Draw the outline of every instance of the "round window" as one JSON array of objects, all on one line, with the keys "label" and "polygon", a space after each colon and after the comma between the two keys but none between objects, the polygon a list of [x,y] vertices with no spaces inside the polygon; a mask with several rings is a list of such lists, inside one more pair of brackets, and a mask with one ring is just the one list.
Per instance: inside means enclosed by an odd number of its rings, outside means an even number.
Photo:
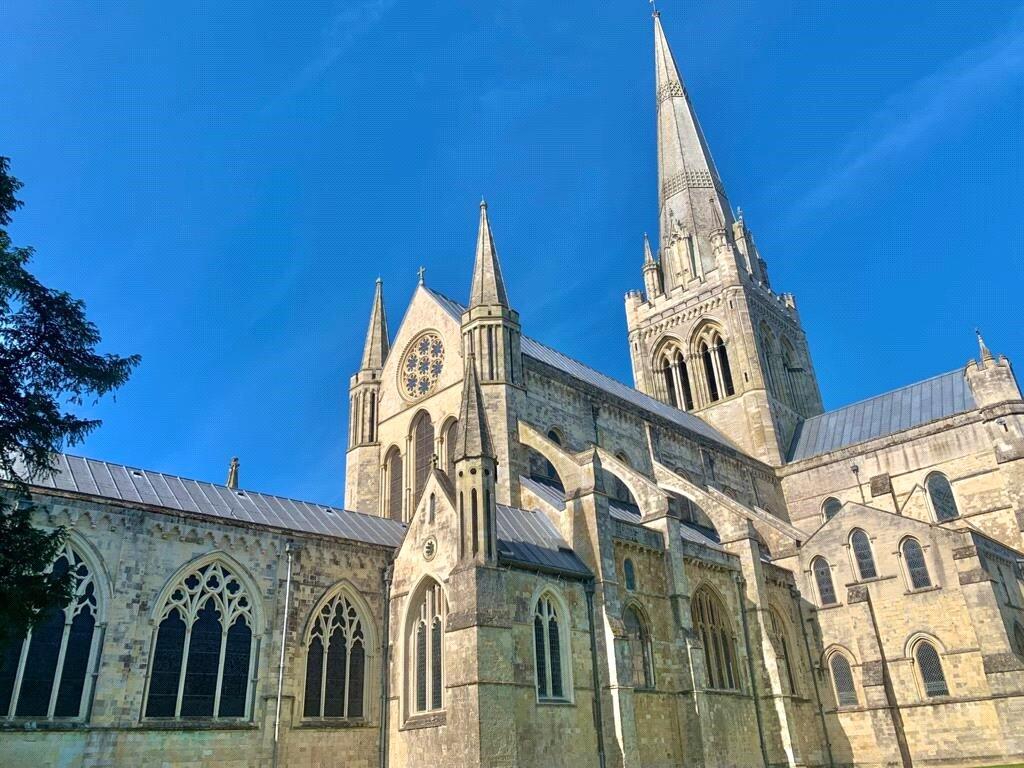
[{"label": "round window", "polygon": [[406,398],[415,400],[433,393],[443,369],[445,351],[443,342],[437,332],[425,332],[419,336],[409,345],[399,371],[400,389]]}]

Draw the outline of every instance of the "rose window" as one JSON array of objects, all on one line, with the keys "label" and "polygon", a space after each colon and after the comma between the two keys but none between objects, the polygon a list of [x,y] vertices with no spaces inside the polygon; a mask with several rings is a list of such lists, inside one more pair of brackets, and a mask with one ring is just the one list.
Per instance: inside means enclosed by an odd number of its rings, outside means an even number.
[{"label": "rose window", "polygon": [[426,396],[434,390],[443,368],[444,360],[444,345],[439,335],[431,331],[421,335],[411,344],[402,364],[400,373],[402,390],[407,398],[416,399]]}]

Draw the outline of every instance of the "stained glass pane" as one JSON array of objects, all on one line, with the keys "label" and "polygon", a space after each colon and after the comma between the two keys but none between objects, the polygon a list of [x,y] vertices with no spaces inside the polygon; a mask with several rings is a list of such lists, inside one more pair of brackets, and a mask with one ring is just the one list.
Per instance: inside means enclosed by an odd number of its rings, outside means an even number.
[{"label": "stained glass pane", "polygon": [[547,698],[549,694],[547,683],[547,666],[545,636],[544,619],[538,614],[534,619],[534,634],[536,658],[536,680],[538,695],[541,698]]},{"label": "stained glass pane", "polygon": [[356,642],[353,646],[350,656],[348,690],[348,718],[358,718],[363,716],[364,703],[365,669],[365,652],[362,642]]},{"label": "stained glass pane", "polygon": [[64,628],[65,614],[63,610],[52,610],[44,619],[33,628],[28,654],[25,665],[16,712],[18,717],[27,717],[31,716],[44,717],[48,715],[49,705]]},{"label": "stained glass pane", "polygon": [[959,517],[959,513],[949,480],[942,474],[936,473],[929,476],[926,483],[937,520],[941,522]]},{"label": "stained glass pane", "polygon": [[918,645],[915,654],[927,696],[944,696],[949,694],[947,685],[939,657],[935,649],[930,643],[923,642]]},{"label": "stained glass pane", "polygon": [[560,636],[558,624],[556,617],[552,616],[548,623],[552,689],[551,694],[553,698],[562,698],[564,695],[562,675],[562,665],[560,643]]},{"label": "stained glass pane", "polygon": [[826,521],[831,519],[842,509],[842,504],[837,498],[828,498],[823,505],[823,512]]},{"label": "stained glass pane", "polygon": [[435,618],[431,631],[432,685],[431,705],[433,709],[440,709],[442,705],[442,630],[440,620]]},{"label": "stained glass pane", "polygon": [[214,703],[220,658],[222,627],[212,598],[200,610],[192,627],[181,706],[181,717],[211,717],[214,713]]},{"label": "stained glass pane", "polygon": [[332,633],[328,647],[326,681],[324,697],[324,717],[342,717],[346,694],[345,685],[345,675],[347,651],[346,640],[343,628],[338,628]]},{"label": "stained glass pane", "polygon": [[856,706],[858,701],[851,668],[845,657],[837,653],[830,659],[830,666],[839,706]]},{"label": "stained glass pane", "polygon": [[24,633],[19,633],[12,637],[0,656],[0,718],[7,716],[13,695],[13,688],[24,643]]},{"label": "stained glass pane", "polygon": [[433,425],[429,416],[423,412],[417,420],[414,433],[415,457],[415,491],[413,503],[414,508],[418,503],[423,493],[432,465],[434,450],[434,441],[435,437]]},{"label": "stained glass pane", "polygon": [[907,539],[903,545],[903,553],[913,589],[923,589],[931,586],[931,582],[923,551],[919,543],[913,539]]},{"label": "stained glass pane", "polygon": [[403,492],[402,457],[397,450],[390,455],[388,466],[389,492],[389,508],[388,512],[391,519],[400,522],[402,521],[402,498]]},{"label": "stained glass pane", "polygon": [[812,568],[816,581],[821,602],[823,606],[833,605],[837,603],[830,567],[828,563],[822,558],[816,558],[812,564]]},{"label": "stained glass pane", "polygon": [[323,671],[323,643],[317,635],[310,642],[307,654],[307,664],[303,715],[308,718],[322,716],[321,705],[321,682]]},{"label": "stained glass pane", "polygon": [[877,577],[877,574],[868,536],[864,531],[858,530],[852,534],[851,540],[859,572],[862,579],[872,579]]},{"label": "stained glass pane", "polygon": [[90,611],[85,610],[79,613],[73,620],[68,637],[63,669],[54,712],[54,717],[77,717],[81,715],[82,696],[86,679],[91,651],[95,624],[95,619]]},{"label": "stained glass pane", "polygon": [[186,627],[177,610],[172,610],[160,624],[151,664],[152,668],[146,713],[146,717],[174,717],[177,699]]},{"label": "stained glass pane", "polygon": [[225,647],[224,665],[221,686],[221,693],[218,717],[244,717],[246,708],[252,640],[251,630],[243,617],[238,617],[228,631]]},{"label": "stained glass pane", "polygon": [[426,627],[421,622],[417,628],[416,637],[416,707],[417,711],[425,711],[427,707],[426,678],[426,672],[427,668],[426,661],[427,654]]}]

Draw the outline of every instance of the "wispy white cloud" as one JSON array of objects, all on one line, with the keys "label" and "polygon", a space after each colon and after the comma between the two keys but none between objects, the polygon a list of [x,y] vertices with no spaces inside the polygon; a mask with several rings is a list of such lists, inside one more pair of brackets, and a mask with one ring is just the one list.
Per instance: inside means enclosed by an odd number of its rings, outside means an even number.
[{"label": "wispy white cloud", "polygon": [[314,82],[332,67],[358,39],[376,25],[394,5],[397,0],[337,0],[322,33],[322,40],[316,53],[288,83],[283,92],[266,105],[265,110],[271,109]]},{"label": "wispy white cloud", "polygon": [[795,222],[822,211],[877,177],[891,172],[891,163],[901,155],[934,138],[958,119],[977,112],[1008,85],[1024,76],[1024,7],[995,39],[964,53],[892,97],[858,130],[851,135],[830,173],[804,195],[797,198],[786,217]]}]

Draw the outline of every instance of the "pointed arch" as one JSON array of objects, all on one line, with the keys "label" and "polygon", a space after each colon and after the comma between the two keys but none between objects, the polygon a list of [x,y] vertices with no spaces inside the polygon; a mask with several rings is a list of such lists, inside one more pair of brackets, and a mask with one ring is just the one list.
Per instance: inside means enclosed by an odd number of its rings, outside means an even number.
[{"label": "pointed arch", "polygon": [[573,696],[571,638],[571,616],[567,603],[559,591],[549,585],[544,585],[536,591],[531,603],[533,607],[532,621],[535,668],[535,687],[538,701],[571,701]]},{"label": "pointed arch", "polygon": [[442,710],[445,704],[444,695],[446,668],[444,648],[444,635],[447,618],[448,601],[442,584],[431,576],[425,575],[420,580],[408,599],[403,630],[405,694],[405,710],[408,717]]},{"label": "pointed arch", "polygon": [[398,522],[404,522],[403,505],[404,495],[403,459],[398,446],[393,446],[387,450],[382,467],[381,497],[382,501],[382,516],[389,518]]},{"label": "pointed arch", "polygon": [[940,523],[955,519],[961,516],[951,484],[947,476],[941,472],[936,471],[929,474],[926,478],[925,485],[936,521]]},{"label": "pointed arch", "polygon": [[412,448],[413,458],[411,465],[413,474],[412,481],[413,494],[410,506],[410,514],[417,508],[425,487],[435,460],[435,432],[434,425],[429,413],[425,410],[420,410],[412,420],[410,430],[410,444]]},{"label": "pointed arch", "polygon": [[707,687],[722,690],[739,690],[741,686],[737,664],[736,637],[725,609],[726,603],[710,585],[705,583],[696,590],[691,599],[691,611],[694,630],[701,641],[704,651]]},{"label": "pointed arch", "polygon": [[456,456],[457,432],[459,423],[457,418],[453,416],[445,420],[441,428],[442,454],[444,458],[444,469],[450,479],[454,482],[455,478],[455,471],[454,469]]},{"label": "pointed arch", "polygon": [[655,369],[659,378],[659,389],[663,391],[662,399],[674,407],[689,411],[694,409],[694,400],[690,369],[687,362],[687,356],[681,343],[673,337],[667,337],[659,343],[655,357]]},{"label": "pointed arch", "polygon": [[712,320],[707,320],[699,325],[691,338],[691,350],[696,360],[700,361],[708,403],[712,403],[732,396],[736,393],[728,347],[728,341],[720,325]]},{"label": "pointed arch", "polygon": [[0,649],[0,721],[15,718],[30,718],[34,720],[85,720],[93,692],[94,674],[99,661],[101,639],[111,587],[101,560],[91,545],[75,531],[69,531],[63,546],[47,571],[59,574],[71,573],[73,582],[72,598],[65,607],[51,609],[29,630],[10,638],[6,648]]},{"label": "pointed arch", "polygon": [[245,719],[251,716],[256,649],[264,628],[258,588],[246,569],[224,552],[216,551],[200,557],[181,567],[163,588],[156,602],[153,617],[155,628],[148,670],[145,718],[180,718]]},{"label": "pointed arch", "polygon": [[777,354],[775,335],[766,322],[762,321],[759,328],[759,333],[761,341],[759,345],[759,355],[766,386],[772,396],[778,399],[782,399],[775,374],[774,367]]},{"label": "pointed arch", "polygon": [[779,675],[782,692],[787,695],[797,695],[796,677],[793,658],[791,654],[792,644],[789,623],[775,606],[770,606],[768,612],[768,632],[770,641],[775,652],[776,661],[779,668]]},{"label": "pointed arch", "polygon": [[325,591],[309,614],[304,635],[305,665],[303,695],[300,711],[303,719],[329,719],[366,720],[371,711],[373,670],[376,665],[377,634],[371,609],[363,597],[346,579]]},{"label": "pointed arch", "polygon": [[802,377],[805,370],[800,360],[796,349],[787,336],[781,335],[780,343],[782,371],[785,384],[786,400],[790,407],[795,410],[800,410],[799,406],[801,401],[802,383]]},{"label": "pointed arch", "polygon": [[630,600],[623,609],[623,620],[629,652],[631,682],[634,687],[640,689],[653,689],[655,685],[655,677],[652,640],[649,620],[641,605],[635,600]]}]

